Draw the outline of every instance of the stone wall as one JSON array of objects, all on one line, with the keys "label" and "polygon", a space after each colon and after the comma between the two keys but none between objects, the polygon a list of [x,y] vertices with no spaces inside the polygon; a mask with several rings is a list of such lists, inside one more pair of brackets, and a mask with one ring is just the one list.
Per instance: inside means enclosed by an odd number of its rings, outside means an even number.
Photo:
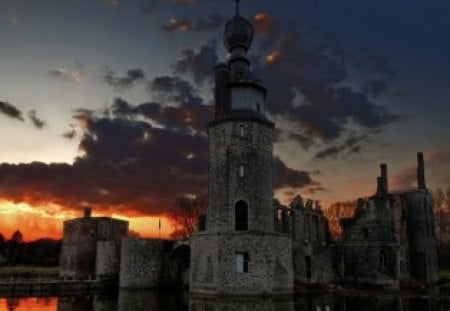
[{"label": "stone wall", "polygon": [[122,238],[127,236],[128,232],[128,222],[105,217],[84,217],[64,222],[62,245],[60,264],[60,276],[65,277],[84,279],[89,278],[95,278],[96,274],[96,266],[97,262],[102,264],[101,271],[118,271],[117,266],[111,267],[105,267],[107,263],[115,264],[115,261],[104,261],[105,257],[100,251],[101,258],[97,261],[97,245],[99,241],[109,241],[114,244],[116,251],[116,256],[118,259],[118,252]]},{"label": "stone wall", "polygon": [[[293,272],[291,240],[285,236],[260,232],[232,232],[219,234],[198,233],[194,235],[191,241],[192,254],[191,261],[190,291],[195,293],[253,294],[263,294],[286,293],[292,292],[294,279]],[[248,252],[249,256],[248,273],[237,273],[235,267],[235,254],[241,252]]]},{"label": "stone wall", "polygon": [[120,279],[119,284],[120,288],[128,289],[137,288],[156,288],[162,283],[162,277],[164,258],[164,241],[160,240],[146,239],[131,239],[127,238],[122,241],[120,272]]},{"label": "stone wall", "polygon": [[120,249],[118,249],[114,241],[100,241],[97,243],[96,258],[96,274],[97,278],[111,278],[118,277],[120,273]]},{"label": "stone wall", "polygon": [[407,210],[407,219],[409,246],[410,266],[410,272],[412,277],[426,283],[433,283],[438,281],[438,272],[439,268],[437,248],[437,243],[434,219],[434,215],[432,207],[431,196],[427,191],[423,190],[406,192],[396,196],[397,200],[402,201],[405,209]]},{"label": "stone wall", "polygon": [[[254,230],[274,231],[272,175],[273,127],[265,123],[251,121],[243,118],[230,121],[220,122],[209,127],[209,148],[210,152],[209,165],[209,203],[206,221],[206,230],[218,232],[234,230],[235,223],[234,214],[235,203],[239,200],[243,200],[248,203],[249,213],[249,229]],[[239,165],[245,165],[245,177],[239,177]],[[240,126],[244,126],[244,136],[240,136]]]}]

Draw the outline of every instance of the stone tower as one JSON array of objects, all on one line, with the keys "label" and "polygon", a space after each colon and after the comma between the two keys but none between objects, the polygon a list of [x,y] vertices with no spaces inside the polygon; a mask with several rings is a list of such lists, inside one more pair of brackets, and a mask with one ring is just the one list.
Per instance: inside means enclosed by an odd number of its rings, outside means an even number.
[{"label": "stone tower", "polygon": [[218,65],[215,69],[215,119],[208,123],[209,147],[209,203],[204,230],[194,234],[191,243],[191,258],[190,291],[195,293],[210,294],[254,294],[291,293],[293,289],[293,270],[291,240],[275,231],[272,178],[272,163],[274,123],[266,117],[265,102],[266,90],[252,74],[247,54],[252,42],[254,33],[252,25],[239,14],[239,1],[236,1],[236,14],[225,26],[224,43],[230,54],[226,63]]}]

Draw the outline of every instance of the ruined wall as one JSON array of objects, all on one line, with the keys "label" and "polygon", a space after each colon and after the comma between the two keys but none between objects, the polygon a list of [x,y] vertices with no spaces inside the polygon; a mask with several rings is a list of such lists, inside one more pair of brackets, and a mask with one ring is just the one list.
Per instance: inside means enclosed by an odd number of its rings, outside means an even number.
[{"label": "ruined wall", "polygon": [[438,272],[439,266],[437,248],[437,243],[434,220],[434,216],[432,207],[431,196],[426,190],[422,190],[406,192],[398,195],[397,199],[402,201],[405,209],[407,210],[407,220],[409,245],[410,267],[410,273],[412,277],[426,283],[433,283],[438,281]]},{"label": "ruined wall", "polygon": [[144,239],[127,239],[122,240],[119,287],[127,289],[136,288],[153,288],[157,287],[161,284],[164,259],[164,241],[160,240]]},{"label": "ruined wall", "polygon": [[[265,294],[281,293],[293,292],[293,273],[291,240],[287,237],[275,234],[252,232],[235,232],[218,234],[198,233],[194,235],[191,241],[192,254],[191,259],[190,291],[196,293]],[[240,273],[236,272],[235,254],[241,252],[249,252],[248,273]]]},{"label": "ruined wall", "polygon": [[295,243],[293,246],[293,254],[294,276],[296,284],[326,284],[335,281],[336,277],[336,271],[333,270],[332,259],[332,250],[331,246],[327,246],[315,247],[311,245],[305,245],[301,243]]},{"label": "ruined wall", "polygon": [[396,231],[395,210],[392,204],[392,197],[384,195],[381,197],[374,197],[365,206],[358,206],[357,210],[353,218],[343,221],[343,246],[342,255],[344,271],[344,279],[348,282],[360,283],[398,287],[400,283],[400,277],[399,266],[401,251],[400,246],[396,237]]}]

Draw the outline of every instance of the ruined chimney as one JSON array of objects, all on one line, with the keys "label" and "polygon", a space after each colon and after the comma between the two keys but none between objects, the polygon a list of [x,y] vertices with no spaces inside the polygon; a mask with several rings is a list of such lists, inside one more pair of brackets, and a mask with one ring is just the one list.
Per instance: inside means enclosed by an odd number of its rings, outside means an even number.
[{"label": "ruined chimney", "polygon": [[84,218],[90,218],[92,213],[92,211],[91,207],[86,206],[85,208],[84,206]]},{"label": "ruined chimney", "polygon": [[382,193],[382,186],[381,177],[377,177],[377,191],[376,193],[379,197]]},{"label": "ruined chimney", "polygon": [[386,194],[389,192],[388,185],[387,167],[387,164],[384,163],[380,165],[381,173],[381,188],[382,194]]},{"label": "ruined chimney", "polygon": [[417,179],[417,185],[419,190],[423,190],[426,189],[425,176],[425,171],[423,154],[422,152],[418,152],[417,155]]}]

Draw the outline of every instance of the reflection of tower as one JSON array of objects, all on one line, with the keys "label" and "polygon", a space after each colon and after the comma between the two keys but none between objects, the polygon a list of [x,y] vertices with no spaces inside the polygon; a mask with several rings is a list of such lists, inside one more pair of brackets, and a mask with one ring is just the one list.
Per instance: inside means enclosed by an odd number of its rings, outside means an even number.
[{"label": "reflection of tower", "polygon": [[235,16],[225,25],[224,42],[230,54],[227,64],[221,64],[216,67],[215,96],[215,119],[208,124],[209,144],[209,202],[205,230],[194,235],[191,242],[192,251],[191,262],[190,291],[201,293],[254,293],[291,292],[293,287],[291,241],[275,232],[274,223],[272,176],[272,161],[274,124],[266,116],[265,102],[266,90],[254,76],[250,70],[250,62],[247,57],[247,52],[251,45],[254,33],[252,25],[239,14],[238,0],[237,4]]}]

